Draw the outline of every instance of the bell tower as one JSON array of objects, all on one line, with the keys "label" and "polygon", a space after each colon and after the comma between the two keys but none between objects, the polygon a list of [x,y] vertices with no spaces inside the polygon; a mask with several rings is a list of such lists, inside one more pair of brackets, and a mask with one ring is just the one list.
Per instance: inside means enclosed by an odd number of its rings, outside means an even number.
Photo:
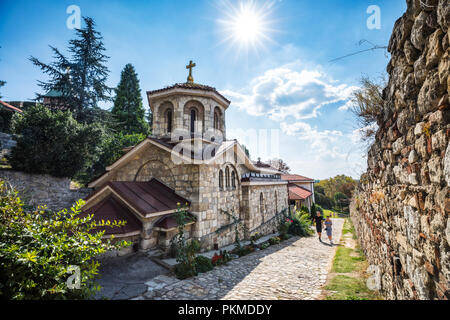
[{"label": "bell tower", "polygon": [[164,88],[147,92],[148,102],[153,114],[153,136],[157,138],[168,139],[173,138],[173,134],[178,135],[182,133],[183,137],[190,136],[193,138],[202,138],[209,141],[209,137],[214,136],[216,140],[226,140],[225,112],[229,106],[230,101],[222,95],[214,88],[209,86],[196,83],[194,81],[192,70],[197,65],[191,61],[186,67],[189,71],[187,82],[177,84]]}]

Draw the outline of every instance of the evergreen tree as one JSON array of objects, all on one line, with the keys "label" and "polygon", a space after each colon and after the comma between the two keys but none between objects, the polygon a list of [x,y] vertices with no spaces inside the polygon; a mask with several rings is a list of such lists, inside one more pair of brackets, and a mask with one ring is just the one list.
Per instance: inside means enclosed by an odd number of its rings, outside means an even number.
[{"label": "evergreen tree", "polygon": [[[0,88],[2,87],[7,83],[5,81],[0,80]],[[0,94],[0,100],[2,97],[0,92]]]},{"label": "evergreen tree", "polygon": [[[76,119],[85,122],[92,122],[98,120],[101,114],[98,104],[101,101],[110,101],[109,93],[111,89],[106,84],[106,82],[109,71],[105,64],[108,58],[104,53],[105,50],[100,33],[94,29],[95,23],[91,18],[83,17],[85,25],[83,29],[76,29],[76,39],[70,40],[68,50],[70,53],[70,57],[66,57],[56,48],[50,46],[54,54],[55,61],[49,64],[44,63],[34,57],[29,58],[38,67],[51,78],[47,82],[39,81],[39,85],[44,89],[46,93],[52,90],[58,92],[61,96],[62,105],[73,112]],[[44,96],[38,94],[38,100]]]},{"label": "evergreen tree", "polygon": [[149,132],[149,126],[145,119],[145,110],[144,110],[141,96],[141,92],[137,75],[134,68],[131,64],[127,64],[124,68],[121,74],[121,78],[117,88],[116,89],[116,95],[112,112],[119,126],[119,131],[125,134],[143,134],[147,135]]},{"label": "evergreen tree", "polygon": [[[0,80],[0,88],[4,86],[6,83],[5,81]],[[2,97],[0,92],[0,94],[0,100]]]}]

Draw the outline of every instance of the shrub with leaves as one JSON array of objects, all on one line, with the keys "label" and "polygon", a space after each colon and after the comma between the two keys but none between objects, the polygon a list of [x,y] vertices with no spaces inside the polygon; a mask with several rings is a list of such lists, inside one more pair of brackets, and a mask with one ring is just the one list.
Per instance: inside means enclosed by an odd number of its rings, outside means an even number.
[{"label": "shrub with leaves", "polygon": [[53,111],[41,105],[37,105],[28,109],[22,114],[14,114],[12,121],[12,130],[17,136],[17,144],[12,150],[8,160],[13,169],[30,173],[49,174],[58,177],[72,177],[87,164],[99,154],[98,143],[104,135],[104,128],[97,124],[86,125],[77,122],[73,117],[70,111]]},{"label": "shrub with leaves", "polygon": [[176,258],[177,264],[175,267],[174,271],[176,275],[179,279],[185,279],[194,276],[198,274],[196,267],[196,254],[200,249],[200,243],[194,239],[186,240],[184,232],[186,223],[191,220],[187,213],[186,208],[179,206],[175,214],[177,224],[178,232],[171,241],[171,245],[174,247],[176,254]]},{"label": "shrub with leaves", "polygon": [[213,269],[213,265],[211,260],[203,256],[197,256],[195,259],[197,273],[204,273],[212,270]]},{"label": "shrub with leaves", "polygon": [[310,214],[305,212],[298,212],[292,216],[292,222],[289,227],[288,233],[294,235],[302,237],[306,237],[312,235],[313,231],[311,228],[312,223],[310,219]]},{"label": "shrub with leaves", "polygon": [[[120,249],[130,244],[126,242],[120,242],[114,243],[110,240],[102,240],[104,231],[95,231],[100,227],[114,227],[123,226],[126,222],[110,221],[100,223],[93,221],[93,215],[81,214],[82,199],[70,210],[65,209],[55,213],[44,211],[45,207],[33,212],[26,212],[16,191],[6,186],[5,182],[0,180],[0,299],[87,299],[100,288],[95,283],[95,279],[98,273],[99,262],[94,259],[97,255],[110,250]],[[74,267],[79,269],[79,288],[70,289],[67,283]]]}]

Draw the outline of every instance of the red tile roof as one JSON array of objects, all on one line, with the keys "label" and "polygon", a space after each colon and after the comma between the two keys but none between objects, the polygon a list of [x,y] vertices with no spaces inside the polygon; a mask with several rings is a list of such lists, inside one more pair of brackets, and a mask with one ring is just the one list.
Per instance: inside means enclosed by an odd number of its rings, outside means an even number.
[{"label": "red tile roof", "polygon": [[190,201],[176,194],[174,190],[170,188],[155,178],[147,182],[143,182],[129,181],[131,182],[113,181],[109,182],[101,188],[89,196],[86,200],[90,199],[95,195],[105,190],[105,188],[109,187],[114,191],[143,216],[149,214],[163,212],[177,209],[179,204],[183,205],[187,203],[189,205]]},{"label": "red tile roof", "polygon": [[288,186],[289,194],[289,200],[305,200],[309,197],[312,196],[312,192],[306,189],[301,187],[294,184],[292,184]]},{"label": "red tile roof", "polygon": [[291,181],[314,181],[314,179],[313,179],[299,175],[283,175],[281,176],[282,180]]},{"label": "red tile roof", "polygon": [[22,110],[7,103],[0,100],[0,105],[2,105],[11,111],[13,111],[21,113],[23,112]]},{"label": "red tile roof", "polygon": [[101,220],[108,221],[121,221],[125,220],[127,222],[124,226],[118,227],[99,227],[94,231],[100,231],[105,230],[104,235],[117,234],[125,234],[138,231],[141,231],[142,227],[141,223],[135,216],[131,211],[112,195],[110,195],[91,208],[84,210],[82,216],[89,214],[94,214],[94,221],[100,222]]}]

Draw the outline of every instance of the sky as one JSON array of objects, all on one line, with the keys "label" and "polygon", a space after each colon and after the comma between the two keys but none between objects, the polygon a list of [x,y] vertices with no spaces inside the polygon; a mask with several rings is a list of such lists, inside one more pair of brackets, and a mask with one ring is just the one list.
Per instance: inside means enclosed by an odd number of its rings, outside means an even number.
[{"label": "sky", "polygon": [[47,79],[29,60],[30,55],[46,62],[53,61],[49,45],[66,52],[68,41],[74,37],[74,30],[70,29],[74,11],[66,10],[75,4],[80,10],[80,14],[94,19],[97,30],[101,33],[109,58],[107,65],[110,71],[108,85],[114,88],[118,84],[121,70],[128,62],[134,65],[139,77],[144,105],[148,108],[145,92],[186,81],[187,73],[185,66],[192,60],[196,63],[193,73],[195,82],[214,87],[232,102],[226,112],[227,139],[236,138],[249,149],[252,159],[282,158],[291,168],[291,172],[322,180],[342,173],[357,178],[365,171],[367,145],[360,140],[357,121],[349,109],[351,94],[358,89],[362,75],[378,79],[384,74],[390,57],[386,50],[379,49],[332,61],[345,55],[369,48],[373,45],[387,46],[395,21],[406,11],[406,2],[402,0],[241,0],[214,0],[114,1],[110,0],[82,1],[40,1],[0,0],[0,79],[8,82],[0,89],[3,101],[32,100],[40,90],[36,81]]}]

